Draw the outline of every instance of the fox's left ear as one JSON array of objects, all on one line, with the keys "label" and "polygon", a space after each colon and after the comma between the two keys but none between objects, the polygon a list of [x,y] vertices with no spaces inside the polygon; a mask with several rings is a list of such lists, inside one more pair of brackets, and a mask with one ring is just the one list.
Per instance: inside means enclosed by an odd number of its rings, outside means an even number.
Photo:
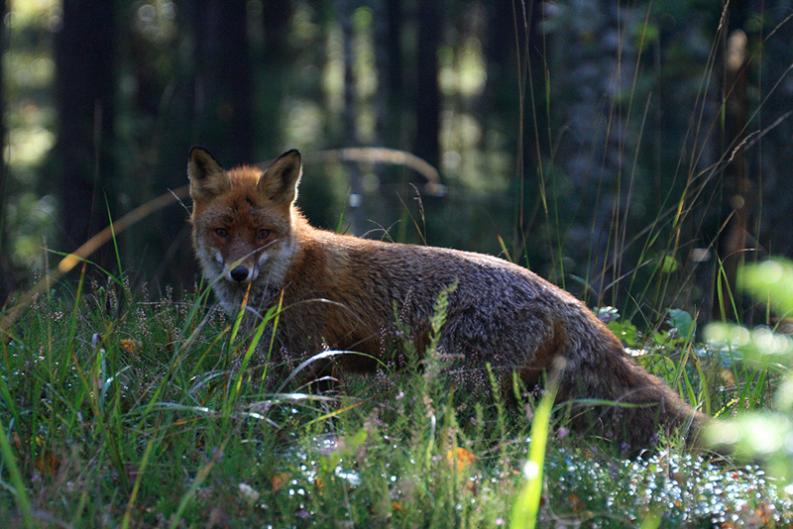
[{"label": "fox's left ear", "polygon": [[230,183],[226,174],[221,166],[208,150],[198,147],[192,147],[189,153],[188,160],[188,177],[190,181],[190,192],[191,198],[195,201],[208,200],[226,191],[230,188]]},{"label": "fox's left ear", "polygon": [[282,154],[268,167],[259,179],[257,186],[258,191],[263,194],[268,198],[276,202],[290,204],[297,198],[297,190],[302,173],[302,161],[300,152],[293,149]]}]

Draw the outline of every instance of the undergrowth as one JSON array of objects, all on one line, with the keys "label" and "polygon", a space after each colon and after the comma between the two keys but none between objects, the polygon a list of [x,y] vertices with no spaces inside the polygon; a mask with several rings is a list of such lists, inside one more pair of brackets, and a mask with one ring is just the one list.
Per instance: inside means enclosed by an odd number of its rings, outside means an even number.
[{"label": "undergrowth", "polygon": [[[536,394],[522,395],[518,406],[500,399],[472,399],[445,384],[441,366],[415,360],[399,371],[384,363],[374,375],[344,375],[340,381],[312,381],[272,366],[269,326],[245,331],[211,305],[205,288],[181,302],[167,297],[152,301],[146,292],[131,292],[122,280],[84,286],[81,281],[75,291],[41,296],[3,338],[0,348],[0,454],[0,519],[6,527],[505,527],[532,468],[526,462],[538,400]],[[658,448],[633,461],[620,456],[619,450],[585,433],[572,433],[555,417],[539,462],[545,476],[541,487],[539,526],[637,527],[781,526],[793,522],[793,508],[758,467],[737,467],[719,458],[686,452],[679,438],[661,439]],[[613,329],[648,348],[636,358],[677,388],[689,402],[726,414],[735,408],[761,406],[767,392],[767,378],[716,350],[693,344],[679,317],[670,319],[669,329],[644,335],[611,312]],[[433,330],[443,333],[443,299],[438,300]],[[442,364],[443,358],[430,354],[430,362]]]}]

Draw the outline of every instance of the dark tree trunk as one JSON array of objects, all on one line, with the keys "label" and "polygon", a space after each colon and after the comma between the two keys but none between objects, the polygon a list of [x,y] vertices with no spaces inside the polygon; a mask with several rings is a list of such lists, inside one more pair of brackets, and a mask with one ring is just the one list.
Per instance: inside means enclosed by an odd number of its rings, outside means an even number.
[{"label": "dark tree trunk", "polygon": [[[353,66],[354,60],[352,16],[354,7],[352,0],[340,0],[338,4],[340,13],[343,38],[344,82],[344,99],[343,122],[346,146],[356,146],[359,142],[356,120],[357,115],[354,71]],[[350,220],[352,234],[361,235],[364,231],[362,182],[359,167],[353,162],[346,165],[350,187],[348,214]]]},{"label": "dark tree trunk", "polygon": [[[762,228],[762,243],[768,253],[776,255],[793,255],[793,230],[779,228],[788,226],[793,205],[793,195],[790,191],[790,169],[793,165],[793,151],[790,147],[790,140],[793,136],[793,120],[786,119],[776,124],[773,134],[759,140],[751,150],[752,155],[749,172],[754,178],[755,191],[754,198],[756,207],[752,222],[757,233]],[[762,67],[753,66],[752,72],[758,76],[752,88],[766,99],[752,123],[752,129],[762,130],[774,123],[788,111],[793,100],[793,85],[790,81],[790,44],[793,40],[793,24],[787,19],[791,11],[790,2],[775,2],[773,6],[765,3],[765,10],[762,16],[763,25],[749,33],[749,42],[762,43]],[[755,252],[751,259],[762,258],[764,253]],[[757,2],[751,2],[751,9],[758,13]],[[776,86],[781,79],[786,80]]]},{"label": "dark tree trunk", "polygon": [[735,150],[745,139],[748,114],[747,81],[747,63],[748,53],[746,33],[740,28],[731,32],[728,38],[724,58],[724,70],[725,130],[724,145],[728,152],[734,151],[731,163],[725,167],[725,188],[724,193],[729,219],[727,226],[720,238],[719,251],[724,269],[721,296],[716,298],[714,316],[722,319],[731,315],[731,299],[735,299],[738,267],[744,262],[752,199],[752,184],[748,174],[746,157],[742,148]]},{"label": "dark tree trunk", "polygon": [[[7,183],[8,173],[4,157],[0,157],[0,307],[2,307],[8,295],[14,287],[12,268],[10,261],[11,250],[9,246],[9,242],[6,225],[6,197],[8,192]],[[4,152],[6,144],[5,101],[3,61],[7,47],[7,35],[5,22],[7,10],[7,0],[0,0],[0,152]]]},{"label": "dark tree trunk", "polygon": [[[60,209],[61,244],[70,251],[107,225],[106,199],[112,201],[113,195],[109,189],[114,169],[112,155],[115,108],[114,101],[115,79],[114,60],[115,21],[114,2],[96,2],[88,0],[64,0],[62,7],[62,24],[55,38],[57,130],[58,186]],[[97,258],[101,264],[107,264],[108,251],[101,251]]]},{"label": "dark tree trunk", "polygon": [[286,147],[283,143],[283,127],[281,107],[288,86],[290,67],[294,57],[294,51],[288,41],[290,23],[294,8],[292,0],[268,0],[263,3],[262,21],[264,37],[262,62],[266,78],[256,95],[263,113],[259,129],[261,133],[260,142],[266,158],[277,155],[279,150]]},{"label": "dark tree trunk", "polygon": [[[515,110],[518,105],[517,97],[520,87],[516,73],[516,69],[520,70],[522,80],[523,69],[518,67],[519,63],[516,59],[516,54],[524,48],[525,32],[522,31],[522,22],[517,23],[513,7],[511,0],[503,2],[484,3],[487,15],[485,31],[484,45],[487,73],[487,87],[481,99],[481,118],[485,131],[489,128],[490,120],[498,116],[508,119],[517,114]],[[507,130],[519,130],[517,120]],[[516,36],[516,29],[520,31]]]},{"label": "dark tree trunk", "polygon": [[[171,189],[175,189],[187,183],[185,172],[186,157],[194,132],[194,70],[192,54],[171,52],[163,54],[163,50],[177,50],[192,43],[192,14],[187,3],[181,3],[177,5],[175,24],[178,28],[173,37],[154,36],[140,24],[132,24],[127,30],[128,56],[123,58],[135,80],[135,90],[130,102],[135,112],[134,126],[126,140],[125,150],[131,153],[129,173],[136,175],[135,186],[126,186],[122,196],[129,197],[129,203],[124,205],[125,211]],[[147,248],[145,252],[130,253],[124,267],[137,279],[156,289],[170,284],[179,288],[192,285],[195,277],[194,262],[189,236],[190,230],[185,209],[176,205],[154,215],[138,228],[128,231],[123,238],[126,247],[138,249]],[[139,3],[125,3],[121,15],[128,18],[135,16]],[[161,226],[170,226],[164,231]]]},{"label": "dark tree trunk", "polygon": [[194,8],[194,36],[196,47],[197,73],[197,114],[199,118],[200,142],[205,144],[227,165],[251,162],[253,140],[251,94],[251,66],[247,32],[247,12],[246,3],[240,1],[228,2],[221,0],[198,0]]},{"label": "dark tree trunk", "polygon": [[440,125],[441,97],[438,81],[438,50],[442,31],[441,18],[441,1],[422,1],[418,3],[417,82],[417,90],[415,104],[416,131],[414,153],[437,167],[440,159],[440,148],[439,141]]},{"label": "dark tree trunk", "polygon": [[[513,247],[516,255],[524,255],[526,248],[536,247],[537,243],[531,235],[534,221],[548,221],[538,188],[541,184],[539,177],[543,153],[550,156],[545,107],[543,41],[540,30],[540,23],[542,6],[540,0],[531,0],[525,3],[497,2],[489,6],[485,45],[488,90],[481,101],[480,115],[485,131],[492,126],[490,121],[494,116],[506,121],[504,129],[516,131],[515,183],[517,198]],[[544,256],[555,256],[557,252],[549,251]]]},{"label": "dark tree trunk", "polygon": [[375,44],[384,49],[377,61],[382,63],[379,68],[386,74],[380,79],[384,84],[387,104],[384,131],[381,137],[391,147],[401,147],[402,133],[402,105],[404,97],[403,90],[402,49],[401,45],[402,27],[402,12],[400,0],[385,0],[385,12],[384,23],[378,19],[377,24],[385,25],[383,42]]}]

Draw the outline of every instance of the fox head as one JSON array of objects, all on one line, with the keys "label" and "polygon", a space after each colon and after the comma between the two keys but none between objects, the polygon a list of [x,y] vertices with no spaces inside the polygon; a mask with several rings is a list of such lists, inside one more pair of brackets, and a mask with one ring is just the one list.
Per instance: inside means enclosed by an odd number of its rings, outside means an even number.
[{"label": "fox head", "polygon": [[193,208],[191,217],[195,250],[206,278],[219,288],[243,289],[251,282],[279,285],[283,280],[295,248],[292,219],[299,181],[302,174],[301,154],[295,149],[280,155],[266,170],[244,165],[226,171],[207,150],[194,146],[188,156],[188,175]]}]

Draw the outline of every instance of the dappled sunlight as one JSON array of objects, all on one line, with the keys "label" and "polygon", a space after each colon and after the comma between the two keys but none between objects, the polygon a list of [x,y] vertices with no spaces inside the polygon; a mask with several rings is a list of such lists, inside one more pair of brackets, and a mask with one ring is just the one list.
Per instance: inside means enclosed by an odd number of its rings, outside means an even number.
[{"label": "dappled sunlight", "polygon": [[12,169],[19,167],[32,167],[41,163],[54,145],[56,139],[54,135],[50,130],[40,127],[33,126],[31,127],[20,127],[12,129],[9,135],[9,145],[6,151],[6,161]]},{"label": "dappled sunlight", "polygon": [[481,95],[486,86],[487,77],[485,61],[482,48],[482,43],[477,37],[470,37],[461,44],[459,51],[451,48],[445,48],[441,54],[441,68],[439,74],[439,84],[442,90],[448,95],[453,96],[458,94],[466,98],[471,98]]}]

